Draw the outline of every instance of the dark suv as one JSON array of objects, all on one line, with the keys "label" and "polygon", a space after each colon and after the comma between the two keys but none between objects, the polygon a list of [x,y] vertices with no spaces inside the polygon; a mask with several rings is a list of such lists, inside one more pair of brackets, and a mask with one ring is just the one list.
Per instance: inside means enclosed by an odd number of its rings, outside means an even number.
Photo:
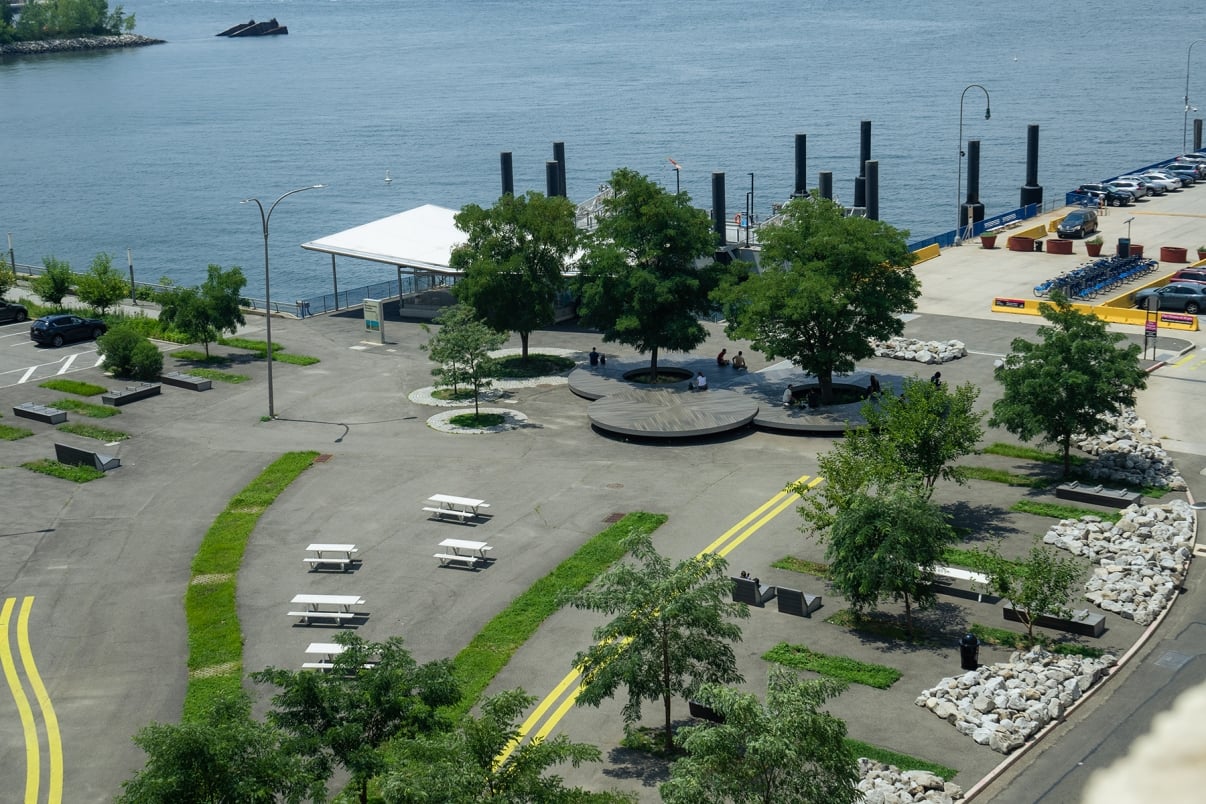
[{"label": "dark suv", "polygon": [[1078,209],[1067,214],[1059,224],[1057,228],[1058,237],[1062,239],[1076,237],[1084,237],[1096,232],[1099,228],[1097,211],[1090,209]]},{"label": "dark suv", "polygon": [[0,300],[0,322],[22,322],[29,316],[26,308],[19,304],[11,303]]},{"label": "dark suv", "polygon": [[1106,204],[1113,206],[1126,206],[1131,204],[1133,197],[1129,192],[1119,192],[1102,183],[1091,183],[1082,185],[1072,192],[1077,194],[1090,196],[1095,199],[1105,198]]},{"label": "dark suv", "polygon": [[108,328],[101,319],[85,318],[68,314],[56,314],[39,318],[32,323],[30,330],[31,340],[38,343],[49,343],[56,347],[61,346],[64,342],[99,338]]}]

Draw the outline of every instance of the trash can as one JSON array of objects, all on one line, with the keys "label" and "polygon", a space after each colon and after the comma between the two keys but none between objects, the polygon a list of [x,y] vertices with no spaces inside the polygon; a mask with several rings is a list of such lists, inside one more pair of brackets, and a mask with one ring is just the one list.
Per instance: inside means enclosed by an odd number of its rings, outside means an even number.
[{"label": "trash can", "polygon": [[961,664],[961,668],[965,670],[975,670],[979,667],[978,656],[979,640],[974,634],[968,633],[962,637],[960,642]]},{"label": "trash can", "polygon": [[1129,238],[1118,238],[1116,255],[1120,257],[1130,257],[1130,246],[1131,242]]},{"label": "trash can", "polygon": [[1034,239],[1034,252],[1043,252],[1043,240],[1039,239]]}]

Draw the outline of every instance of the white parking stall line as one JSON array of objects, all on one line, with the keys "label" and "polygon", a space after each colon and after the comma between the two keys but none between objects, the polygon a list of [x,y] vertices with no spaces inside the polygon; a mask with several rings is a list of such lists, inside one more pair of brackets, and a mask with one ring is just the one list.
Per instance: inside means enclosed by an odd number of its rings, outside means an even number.
[{"label": "white parking stall line", "polygon": [[57,375],[61,375],[69,371],[76,358],[79,357],[80,353],[76,353],[71,355],[70,355],[64,360],[63,364],[56,373]]},{"label": "white parking stall line", "polygon": [[104,357],[97,352],[96,355],[96,360],[93,366],[94,368],[100,366],[104,361]]},{"label": "white parking stall line", "polygon": [[22,376],[17,382],[17,384],[22,384],[28,381],[38,368],[38,366],[33,366],[28,368]]}]

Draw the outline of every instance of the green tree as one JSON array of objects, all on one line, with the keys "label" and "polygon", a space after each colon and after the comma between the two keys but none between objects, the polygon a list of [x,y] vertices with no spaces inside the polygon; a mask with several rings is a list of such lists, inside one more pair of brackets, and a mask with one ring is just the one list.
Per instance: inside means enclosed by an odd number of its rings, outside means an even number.
[{"label": "green tree", "polygon": [[102,313],[122,299],[130,294],[131,289],[127,279],[121,271],[114,268],[112,262],[112,255],[101,253],[95,256],[88,271],[77,277],[76,294],[80,300]]},{"label": "green tree", "polygon": [[162,370],[163,356],[155,345],[128,325],[119,325],[111,329],[97,340],[97,352],[103,359],[103,368],[118,377],[145,380],[154,380]]},{"label": "green tree", "polygon": [[1003,388],[1003,395],[993,403],[989,425],[1003,427],[1024,441],[1039,438],[1042,443],[1058,444],[1063,454],[1064,477],[1071,473],[1071,441],[1077,434],[1096,435],[1111,427],[1105,416],[1113,416],[1134,405],[1137,390],[1146,388],[1146,374],[1139,365],[1140,346],[1132,343],[1120,346],[1126,340],[1124,334],[1108,331],[1106,323],[1094,315],[1077,312],[1062,294],[1052,294],[1052,303],[1040,303],[1039,310],[1049,324],[1039,328],[1040,344],[1020,338],[1012,340],[1011,352],[993,374]]},{"label": "green tree", "polygon": [[6,293],[16,284],[16,276],[14,271],[6,262],[0,262],[0,298],[3,298]]},{"label": "green tree", "polygon": [[467,305],[458,304],[444,310],[435,320],[441,328],[427,343],[420,346],[438,366],[431,371],[439,386],[450,386],[457,393],[460,385],[468,385],[473,389],[475,414],[480,414],[479,399],[481,391],[489,388],[492,383],[488,375],[492,362],[488,352],[501,347],[506,340],[506,335],[495,331],[476,318],[475,310]]},{"label": "green tree", "polygon": [[421,735],[398,746],[398,759],[382,783],[382,797],[390,804],[497,801],[502,802],[618,802],[631,800],[624,796],[605,793],[590,794],[576,788],[567,788],[559,776],[544,774],[549,768],[567,761],[577,768],[582,762],[597,762],[602,754],[595,746],[573,742],[563,735],[544,740],[533,740],[516,745],[504,761],[498,762],[498,757],[521,737],[516,722],[537,699],[521,690],[504,691],[481,702],[481,717],[467,715],[452,732]]},{"label": "green tree", "polygon": [[457,702],[462,696],[447,659],[419,665],[403,646],[402,638],[394,637],[383,643],[369,643],[348,631],[334,638],[345,650],[335,658],[331,671],[320,673],[270,668],[250,674],[254,681],[278,686],[268,720],[289,735],[285,748],[307,758],[308,771],[317,777],[328,779],[336,762],[348,772],[359,793],[360,804],[366,804],[368,782],[387,768],[386,743],[395,738],[406,738],[448,727],[437,709]]},{"label": "green tree", "polygon": [[901,485],[878,496],[857,493],[844,509],[837,512],[827,534],[826,558],[829,563],[829,581],[847,599],[856,611],[872,608],[885,599],[904,601],[907,629],[913,634],[912,606],[924,609],[933,604],[932,570],[942,558],[944,549],[957,538],[939,508],[930,502],[915,485]]},{"label": "green tree", "polygon": [[22,7],[14,28],[16,38],[25,41],[37,41],[49,39],[97,35],[112,35],[133,30],[135,23],[134,15],[126,16],[121,6],[109,11],[107,0],[40,0],[36,2],[28,2]]},{"label": "green tree", "polygon": [[992,562],[989,585],[994,593],[1009,600],[1022,616],[1030,643],[1034,643],[1034,620],[1041,615],[1067,617],[1070,613],[1068,605],[1076,586],[1084,571],[1073,557],[1064,557],[1054,548],[1043,545],[1040,539],[1036,539],[1026,559],[1021,562],[1002,561],[996,553],[990,553],[996,560]]},{"label": "green tree", "polygon": [[68,262],[59,260],[53,257],[43,257],[44,272],[31,279],[31,287],[41,300],[50,305],[57,307],[61,306],[63,298],[71,292],[74,275]]},{"label": "green tree", "polygon": [[727,561],[712,552],[675,563],[656,552],[649,535],[633,534],[625,542],[633,560],[608,569],[592,586],[568,599],[572,606],[613,616],[610,622],[594,630],[595,645],[577,655],[573,663],[582,670],[583,685],[576,700],[579,705],[598,706],[621,686],[627,687],[627,701],[622,711],[625,722],[630,724],[639,720],[643,700],[662,701],[664,712],[664,747],[672,750],[671,705],[673,695],[690,696],[701,683],[732,683],[741,681],[731,643],[741,640],[740,627],[729,620],[750,616],[746,606],[731,601],[732,582],[726,575]]},{"label": "green tree", "polygon": [[603,200],[597,228],[587,236],[585,251],[579,262],[580,321],[601,331],[604,341],[623,343],[651,356],[650,371],[656,376],[659,349],[689,351],[705,341],[708,333],[698,320],[712,311],[709,295],[719,281],[720,270],[713,260],[715,240],[707,214],[690,206],[687,194],[672,195],[640,173],[621,168],[613,173],[609,183],[611,193]]},{"label": "green tree", "polygon": [[210,343],[217,340],[223,332],[235,333],[239,325],[246,323],[240,307],[242,289],[247,283],[241,268],[236,266],[224,271],[221,266],[210,264],[207,269],[207,278],[200,287],[169,287],[159,293],[161,308],[160,318],[177,331],[194,341],[203,343],[208,358]]},{"label": "green tree", "polygon": [[858,761],[846,744],[846,723],[819,708],[842,691],[845,686],[829,679],[803,680],[786,669],[773,669],[770,676],[765,706],[754,695],[715,685],[705,685],[697,692],[697,699],[723,716],[724,723],[683,727],[675,739],[688,753],[672,765],[670,779],[658,788],[666,804],[696,804],[702,802],[744,804],[788,802],[803,804],[852,804],[863,799],[856,787],[859,777]]},{"label": "green tree", "polygon": [[118,804],[161,804],[166,801],[181,804],[202,804],[299,802],[308,799],[320,800],[324,795],[322,783],[307,775],[300,758],[282,749],[280,731],[251,719],[249,702],[242,698],[219,700],[203,721],[174,724],[153,723],[139,731],[133,740],[147,755],[146,766],[123,784],[123,791],[117,798]]},{"label": "green tree", "polygon": [[852,371],[858,362],[874,355],[871,339],[885,339],[903,332],[902,314],[912,311],[921,287],[911,268],[914,258],[906,243],[907,233],[882,222],[860,217],[847,217],[840,206],[826,199],[796,198],[784,206],[782,222],[760,228],[762,273],[728,278],[714,295],[729,320],[725,330],[731,337],[744,338],[769,358],[785,357],[818,379],[823,404],[833,401],[833,374]]},{"label": "green tree", "polygon": [[523,359],[527,358],[530,332],[554,322],[556,296],[564,285],[563,273],[566,262],[573,253],[578,239],[574,204],[564,197],[547,197],[534,191],[522,196],[503,195],[489,210],[470,203],[455,216],[457,226],[468,235],[468,241],[452,251],[450,266],[465,275],[451,288],[457,300],[472,307],[480,319],[498,332],[516,331],[520,336]]}]

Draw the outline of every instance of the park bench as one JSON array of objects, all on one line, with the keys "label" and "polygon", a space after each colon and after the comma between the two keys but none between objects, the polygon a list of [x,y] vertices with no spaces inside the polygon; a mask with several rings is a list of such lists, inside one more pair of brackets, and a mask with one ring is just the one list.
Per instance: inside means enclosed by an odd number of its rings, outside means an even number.
[{"label": "park bench", "polygon": [[13,411],[16,416],[55,425],[65,422],[67,418],[67,412],[59,409],[34,403],[24,403],[13,407]]},{"label": "park bench", "polygon": [[163,373],[160,377],[160,381],[164,384],[172,386],[194,390],[199,392],[212,389],[212,380],[180,372],[174,372]]},{"label": "park bench", "polygon": [[[1105,630],[1105,620],[1104,615],[1091,612],[1087,609],[1073,611],[1071,617],[1062,617],[1046,614],[1039,614],[1034,617],[1034,625],[1091,637],[1099,637],[1103,635]],[[1005,620],[1014,622],[1025,623],[1027,619],[1025,613],[1006,603],[1003,607],[1003,615]]]},{"label": "park bench", "polygon": [[[972,593],[976,595],[977,602],[983,602],[983,597],[985,590],[990,584],[990,579],[987,574],[957,567],[943,566],[934,566],[933,571],[936,580],[942,580],[949,584],[955,580],[969,581],[977,587]],[[960,596],[965,596],[962,590],[955,589],[939,584],[934,584],[935,591],[943,591]]]},{"label": "park bench", "polygon": [[476,569],[478,561],[482,560],[479,556],[473,555],[462,555],[454,553],[439,553],[432,556],[439,560],[441,566],[462,565],[472,569]]},{"label": "park bench", "polygon": [[477,515],[473,511],[449,508],[425,507],[421,510],[434,514],[438,518],[446,516],[455,518],[463,522],[473,518]]},{"label": "park bench", "polygon": [[1057,498],[1089,503],[1116,508],[1125,508],[1133,504],[1141,504],[1142,496],[1140,492],[1134,492],[1123,489],[1108,489],[1100,485],[1091,486],[1074,481],[1057,486],[1056,491]]},{"label": "park bench", "polygon": [[56,460],[60,463],[68,465],[90,466],[102,472],[111,470],[120,467],[120,459],[114,456],[106,455],[60,443],[55,443]]},{"label": "park bench", "polygon": [[102,395],[101,400],[104,405],[119,406],[160,394],[162,386],[160,383],[138,383],[121,389],[108,391]]},{"label": "park bench", "polygon": [[769,601],[775,597],[776,587],[762,584],[755,578],[749,578],[731,577],[733,584],[732,600],[736,602],[741,602],[754,606],[763,607]]},{"label": "park bench", "polygon": [[822,597],[818,595],[807,594],[799,590],[783,587],[776,587],[776,594],[778,610],[783,613],[810,618],[812,613],[822,607]]}]

